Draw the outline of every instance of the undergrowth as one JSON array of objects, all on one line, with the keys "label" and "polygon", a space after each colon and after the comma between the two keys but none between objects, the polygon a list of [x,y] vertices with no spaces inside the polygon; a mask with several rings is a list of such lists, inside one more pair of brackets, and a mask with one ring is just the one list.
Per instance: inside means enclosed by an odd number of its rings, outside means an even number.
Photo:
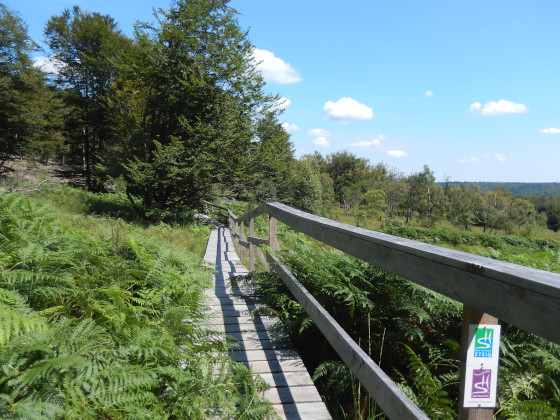
[{"label": "undergrowth", "polygon": [[[462,307],[459,303],[294,232],[284,226],[279,229],[283,250],[279,256],[298,279],[372,358],[431,419],[455,418],[459,400],[459,347]],[[356,380],[278,277],[268,273],[252,273],[242,280],[253,287],[269,306],[268,312],[279,317],[295,342],[322,393],[334,418],[347,419],[377,419],[386,417]],[[501,350],[500,378],[496,419],[525,419],[558,418],[560,414],[560,347],[504,323]],[[523,248],[527,251],[525,265],[542,267],[542,253],[557,262],[557,244],[546,244],[526,238],[504,237],[485,238],[469,233],[459,236],[461,243],[467,242],[481,254],[492,253],[491,257],[504,259]],[[440,232],[435,237],[423,231],[414,238],[434,243],[454,245],[444,241],[458,237],[454,233],[448,238]]]},{"label": "undergrowth", "polygon": [[230,361],[223,340],[200,326],[203,319],[203,290],[209,286],[209,273],[200,269],[200,251],[186,252],[181,235],[188,230],[205,241],[208,228],[197,226],[176,228],[165,225],[150,226],[94,216],[88,201],[93,196],[62,188],[58,197],[50,197],[51,204],[44,204],[45,197],[33,198],[18,194],[0,194],[0,418],[27,419],[66,418],[70,419],[239,418],[265,418],[271,414],[271,405],[259,398],[266,385],[243,366]]}]

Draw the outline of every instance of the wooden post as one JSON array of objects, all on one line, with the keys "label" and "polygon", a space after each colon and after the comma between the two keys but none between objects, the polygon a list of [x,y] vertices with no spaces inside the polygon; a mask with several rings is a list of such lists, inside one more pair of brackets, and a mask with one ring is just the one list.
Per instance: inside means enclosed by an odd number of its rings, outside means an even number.
[{"label": "wooden post", "polygon": [[458,414],[458,420],[492,420],[494,408],[463,408],[464,395],[465,391],[466,367],[466,361],[469,344],[468,342],[469,328],[469,324],[498,324],[498,319],[488,314],[480,312],[466,305],[463,305],[463,314],[461,334],[461,351],[460,355],[461,359],[460,378],[460,390]]},{"label": "wooden post", "polygon": [[270,246],[272,250],[277,252],[281,250],[279,244],[277,240],[277,236],[276,219],[270,216],[269,221],[269,246]]},{"label": "wooden post", "polygon": [[[254,244],[250,243],[249,248],[250,271],[254,271],[255,269],[255,257]],[[251,218],[249,224],[249,235],[250,237],[254,237],[254,218]]]},{"label": "wooden post", "polygon": [[[240,230],[239,234],[240,234],[239,240],[246,241],[246,239],[244,233],[244,221],[242,221],[240,225]],[[239,246],[241,260],[243,258],[245,254],[245,247],[243,246]]]},{"label": "wooden post", "polygon": [[236,248],[236,239],[239,240],[237,239],[235,234],[238,234],[238,224],[230,215],[230,231],[232,235],[232,241],[234,245],[234,248]]}]

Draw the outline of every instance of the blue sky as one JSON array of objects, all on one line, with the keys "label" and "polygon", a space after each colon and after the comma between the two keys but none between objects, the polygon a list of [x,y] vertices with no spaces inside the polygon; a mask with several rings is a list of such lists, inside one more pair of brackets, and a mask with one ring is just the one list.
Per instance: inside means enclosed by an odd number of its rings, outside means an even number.
[{"label": "blue sky", "polygon": [[[297,156],[318,151],[324,155],[345,149],[375,163],[382,162],[407,174],[420,171],[425,164],[434,171],[437,180],[478,181],[560,182],[560,1],[505,1],[359,0],[340,1],[290,0],[231,0],[230,5],[239,11],[239,24],[248,30],[270,92],[286,98],[281,119],[291,134]],[[86,10],[110,14],[118,21],[122,30],[131,36],[133,23],[138,20],[150,21],[152,7],[167,7],[170,0],[92,0],[78,1],[54,0],[4,0],[9,8],[18,11],[29,27],[29,34],[37,41],[41,41],[44,25],[50,16],[76,3]]]}]

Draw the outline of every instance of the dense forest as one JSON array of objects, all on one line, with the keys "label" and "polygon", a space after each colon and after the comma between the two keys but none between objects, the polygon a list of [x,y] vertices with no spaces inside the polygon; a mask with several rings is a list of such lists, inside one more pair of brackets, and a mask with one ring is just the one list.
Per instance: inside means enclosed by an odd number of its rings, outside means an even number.
[{"label": "dense forest", "polygon": [[[113,17],[75,7],[63,10],[46,23],[44,40],[30,40],[24,20],[0,2],[0,176],[3,182],[0,194],[0,400],[0,418],[265,418],[271,408],[257,396],[264,387],[243,367],[215,355],[226,348],[198,324],[201,320],[200,305],[209,275],[197,266],[208,229],[192,220],[202,201],[223,198],[244,211],[263,201],[277,200],[306,211],[366,227],[552,271],[559,271],[557,232],[560,228],[560,195],[556,185],[438,182],[428,164],[411,175],[345,151],[296,157],[288,134],[281,125],[276,95],[269,94],[251,54],[254,48],[227,0],[177,0],[169,10],[158,10],[156,25],[137,23],[132,39],[124,34]],[[282,256],[291,269],[414,400],[431,418],[454,418],[457,404],[459,304],[342,254],[320,246],[280,226],[282,239],[293,249]],[[560,352],[556,346],[505,324],[498,416],[502,418],[556,418],[560,409]],[[334,413],[343,418],[384,418],[329,348],[298,305],[269,274],[258,273],[248,277],[267,299],[272,312],[282,318],[295,339],[323,356],[312,361],[314,375]],[[29,196],[16,192],[8,183],[20,163],[51,166],[83,188],[29,188]],[[57,72],[46,73],[33,65],[33,55],[44,41]],[[179,255],[174,250],[192,247],[193,242],[199,247]]]},{"label": "dense forest", "polygon": [[[540,197],[545,196],[557,196],[560,192],[560,183],[556,182],[548,182],[544,183],[538,182],[529,182],[525,183],[519,182],[476,182],[472,184],[479,186],[482,190],[492,191],[499,188],[504,188],[515,195]],[[465,183],[463,182],[448,182],[451,186],[458,186]],[[444,186],[444,183],[440,184]]]}]

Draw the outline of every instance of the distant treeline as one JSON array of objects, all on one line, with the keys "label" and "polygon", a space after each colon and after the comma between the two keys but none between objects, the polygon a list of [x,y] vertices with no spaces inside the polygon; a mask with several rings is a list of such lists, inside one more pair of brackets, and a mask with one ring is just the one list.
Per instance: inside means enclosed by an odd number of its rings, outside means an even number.
[{"label": "distant treeline", "polygon": [[463,184],[479,186],[482,190],[491,191],[504,188],[514,195],[542,197],[554,197],[560,195],[560,182],[537,182],[533,183],[513,182],[448,182],[450,183],[442,182],[438,183],[442,186],[444,186],[448,184],[452,186],[459,186]]}]

